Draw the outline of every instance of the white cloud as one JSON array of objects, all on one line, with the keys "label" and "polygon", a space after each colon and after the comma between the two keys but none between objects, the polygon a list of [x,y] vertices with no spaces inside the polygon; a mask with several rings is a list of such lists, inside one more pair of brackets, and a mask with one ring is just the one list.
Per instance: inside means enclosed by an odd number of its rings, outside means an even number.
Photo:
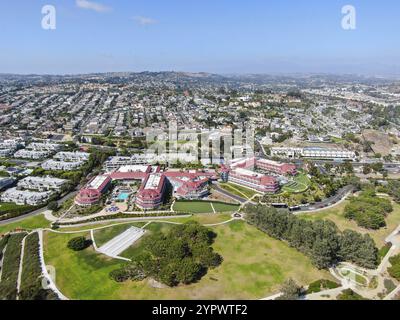
[{"label": "white cloud", "polygon": [[158,21],[154,19],[147,17],[140,16],[136,16],[132,18],[135,21],[139,24],[143,26],[151,25],[159,23],[158,22]]},{"label": "white cloud", "polygon": [[107,12],[112,10],[112,8],[108,7],[98,3],[86,0],[76,0],[76,6],[80,8],[85,9],[92,10],[98,12]]}]

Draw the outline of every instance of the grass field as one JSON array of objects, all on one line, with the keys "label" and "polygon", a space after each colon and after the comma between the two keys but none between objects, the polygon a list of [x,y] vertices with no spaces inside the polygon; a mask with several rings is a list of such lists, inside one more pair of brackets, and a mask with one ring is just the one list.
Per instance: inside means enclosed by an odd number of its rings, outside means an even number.
[{"label": "grass field", "polygon": [[136,222],[138,223],[133,223],[117,225],[112,226],[107,228],[96,230],[94,232],[94,238],[97,246],[99,247],[103,245],[115,237],[122,233],[128,229],[133,226],[139,228],[145,225],[145,223],[143,222]]},{"label": "grass field", "polygon": [[50,222],[43,216],[45,215],[39,215],[37,216],[29,217],[25,219],[18,222],[14,222],[9,224],[1,225],[0,228],[0,234],[3,234],[13,230],[17,228],[27,229],[30,230],[40,228],[46,228],[50,227]]},{"label": "grass field", "polygon": [[[57,272],[56,283],[63,293],[68,297],[74,299],[241,299],[255,299],[265,297],[277,291],[279,287],[290,276],[303,285],[322,278],[330,278],[328,273],[314,268],[308,258],[280,241],[270,238],[255,228],[241,221],[236,221],[229,224],[212,228],[218,235],[213,246],[224,258],[222,265],[216,269],[211,271],[199,282],[191,285],[174,288],[156,289],[150,286],[147,280],[140,282],[127,282],[120,285],[109,278],[109,272],[119,267],[122,263],[95,253],[91,248],[81,252],[75,252],[65,248],[68,240],[78,235],[47,233],[45,237],[45,255],[46,263],[55,267]],[[153,223],[148,226],[149,232],[157,232],[168,229],[170,225],[158,223]],[[132,258],[141,251],[140,243],[124,252],[123,255]],[[83,233],[86,237],[89,233]]]},{"label": "grass field", "polygon": [[213,213],[214,211],[212,208],[211,203],[213,203],[214,208],[216,212],[222,213],[223,212],[231,212],[236,211],[239,207],[238,205],[230,204],[226,204],[218,203],[203,201],[176,201],[174,205],[173,209],[178,212],[186,212],[195,214],[208,213]]},{"label": "grass field", "polygon": [[171,219],[167,219],[167,221],[169,221],[179,223],[185,223],[191,221],[196,221],[200,223],[201,224],[215,224],[227,221],[231,219],[231,214],[229,213],[223,213],[215,214],[212,213],[208,214],[200,214],[194,215],[190,217],[184,217]]},{"label": "grass field", "polygon": [[249,189],[245,187],[230,183],[221,183],[219,186],[223,189],[231,193],[240,197],[249,199],[252,198],[254,195],[261,194],[253,190]]},{"label": "grass field", "polygon": [[400,204],[393,204],[394,211],[388,215],[386,219],[387,227],[375,231],[373,230],[367,230],[361,227],[357,226],[357,222],[349,220],[344,217],[344,209],[348,201],[346,201],[333,208],[328,209],[313,213],[308,213],[299,215],[299,217],[305,219],[309,220],[328,219],[336,223],[336,224],[340,230],[351,229],[359,232],[364,234],[366,233],[370,234],[375,241],[377,246],[380,248],[385,244],[385,238],[390,235],[393,231],[400,223]]}]

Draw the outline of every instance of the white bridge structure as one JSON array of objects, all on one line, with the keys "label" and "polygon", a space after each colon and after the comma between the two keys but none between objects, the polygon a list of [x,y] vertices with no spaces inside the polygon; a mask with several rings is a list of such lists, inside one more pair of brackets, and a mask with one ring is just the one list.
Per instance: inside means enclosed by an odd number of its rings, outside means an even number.
[{"label": "white bridge structure", "polygon": [[132,227],[127,230],[114,238],[99,248],[98,247],[98,251],[108,256],[116,258],[120,258],[119,255],[124,251],[131,246],[137,241],[144,235],[146,231],[142,229],[134,227]]}]

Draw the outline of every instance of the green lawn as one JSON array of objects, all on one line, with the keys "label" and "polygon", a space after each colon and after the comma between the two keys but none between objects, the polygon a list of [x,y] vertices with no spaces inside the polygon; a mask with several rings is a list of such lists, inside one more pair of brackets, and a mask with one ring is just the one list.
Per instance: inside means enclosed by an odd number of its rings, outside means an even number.
[{"label": "green lawn", "polygon": [[240,197],[249,199],[253,197],[255,195],[260,194],[260,193],[245,187],[230,183],[221,183],[220,186],[223,189],[231,193]]},{"label": "green lawn", "polygon": [[[176,201],[173,207],[174,211],[181,212],[186,212],[195,214],[208,213],[212,213],[214,212],[211,205],[211,202],[205,201]],[[231,212],[235,211],[240,207],[237,205],[230,204],[216,203],[212,202],[214,207],[215,211],[220,213],[227,212]]]},{"label": "green lawn", "polygon": [[185,223],[191,221],[196,221],[200,223],[201,224],[215,224],[223,222],[230,220],[232,218],[230,213],[219,213],[217,214],[211,213],[209,214],[197,214],[190,217],[183,217],[171,219],[166,219],[166,221],[176,222],[177,223]]},{"label": "green lawn", "polygon": [[214,208],[217,213],[229,212],[233,212],[238,210],[239,209],[239,205],[230,204],[214,203],[213,204]]},{"label": "green lawn", "polygon": [[313,213],[308,213],[299,215],[299,217],[305,219],[309,220],[328,219],[336,223],[339,229],[343,231],[343,230],[348,229],[354,230],[364,234],[366,233],[370,234],[375,241],[378,248],[382,247],[385,243],[385,238],[391,234],[400,223],[400,205],[393,203],[394,211],[388,215],[386,219],[387,227],[376,230],[367,230],[363,228],[358,226],[356,222],[349,220],[344,217],[344,209],[348,201],[345,201],[339,205],[329,209],[323,210]]},{"label": "green lawn", "polygon": [[103,245],[112,239],[125,231],[131,227],[134,226],[139,228],[145,225],[145,223],[143,222],[140,222],[136,223],[132,223],[115,225],[107,228],[96,230],[94,232],[94,238],[97,246],[99,247]]},{"label": "green lawn", "polygon": [[[81,252],[75,252],[67,249],[66,245],[69,239],[78,236],[65,234],[47,233],[45,237],[45,255],[46,263],[55,267],[57,272],[56,283],[63,293],[68,297],[74,299],[221,299],[256,299],[264,297],[276,292],[284,281],[291,277],[303,285],[322,278],[332,279],[328,273],[314,268],[308,258],[280,241],[274,240],[255,228],[241,221],[236,221],[229,224],[212,228],[218,235],[213,246],[224,258],[222,265],[216,269],[211,271],[197,283],[191,285],[174,288],[156,289],[150,286],[147,280],[140,282],[127,282],[120,285],[109,278],[109,272],[119,267],[121,262],[97,254],[90,248]],[[151,223],[147,229],[151,232],[157,232],[168,229],[170,225],[158,223]],[[127,250],[123,255],[133,258],[141,251],[140,240],[135,246]]]},{"label": "green lawn", "polygon": [[43,216],[45,215],[39,215],[37,216],[29,217],[22,220],[18,222],[14,222],[9,224],[1,225],[0,228],[0,234],[3,234],[13,230],[17,228],[27,229],[30,230],[40,228],[49,228],[50,226],[50,222]]},{"label": "green lawn", "polygon": [[212,213],[213,211],[209,202],[203,201],[189,201],[191,202],[183,201],[176,201],[173,207],[173,210],[178,212],[197,213]]}]

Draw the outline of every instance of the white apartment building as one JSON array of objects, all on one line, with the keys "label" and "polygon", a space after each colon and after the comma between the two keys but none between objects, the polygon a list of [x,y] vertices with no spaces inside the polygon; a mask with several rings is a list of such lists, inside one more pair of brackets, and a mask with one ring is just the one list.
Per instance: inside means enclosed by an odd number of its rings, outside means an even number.
[{"label": "white apartment building", "polygon": [[46,158],[50,156],[51,154],[51,152],[47,151],[37,151],[31,150],[23,149],[18,151],[14,154],[14,158],[30,159],[35,160],[41,160]]},{"label": "white apartment building", "polygon": [[57,191],[61,189],[63,185],[67,182],[67,180],[49,177],[31,177],[31,176],[23,179],[18,183],[18,187],[31,190],[45,191],[54,190],[52,191]]},{"label": "white apartment building", "polygon": [[90,153],[80,152],[59,152],[54,156],[54,160],[55,159],[63,161],[80,162],[88,161],[90,156]]},{"label": "white apartment building", "polygon": [[356,156],[355,152],[341,149],[331,148],[307,147],[309,148],[304,148],[303,151],[302,156],[308,158],[332,159],[345,159],[352,160],[356,158]]},{"label": "white apartment building", "polygon": [[3,158],[11,156],[15,151],[15,149],[11,149],[9,148],[7,149],[0,149],[0,158],[3,157]]},{"label": "white apartment building", "polygon": [[356,156],[355,152],[342,149],[334,148],[310,147],[301,148],[283,147],[275,147],[271,149],[271,156],[278,156],[289,158],[301,158],[301,157],[305,158],[328,159],[340,159],[355,160]]},{"label": "white apartment building", "polygon": [[36,151],[47,151],[54,152],[60,150],[61,150],[62,146],[60,144],[48,143],[42,143],[34,142],[30,144],[29,144],[27,148],[28,149]]},{"label": "white apartment building", "polygon": [[139,165],[145,165],[150,163],[155,160],[153,155],[145,154],[136,154],[129,157],[120,157],[118,156],[109,158],[108,161],[105,162],[104,167],[106,171],[114,171],[124,166]]},{"label": "white apartment building", "polygon": [[271,148],[271,155],[280,157],[279,156],[287,158],[297,158],[301,157],[303,152],[303,148],[299,148],[283,147],[275,147]]},{"label": "white apartment building", "polygon": [[49,200],[50,196],[53,195],[51,191],[40,192],[36,192],[24,190],[19,190],[16,188],[12,188],[7,190],[2,194],[0,198],[2,202],[12,202],[18,205],[30,205],[34,206],[42,204]]},{"label": "white apartment building", "polygon": [[0,142],[0,149],[14,149],[14,150],[20,146],[24,146],[24,144],[23,140],[19,139],[7,139],[9,140],[4,140]]},{"label": "white apartment building", "polygon": [[83,161],[77,161],[73,162],[61,161],[49,160],[47,161],[42,163],[41,167],[45,170],[53,170],[72,171],[80,168],[84,163]]}]

